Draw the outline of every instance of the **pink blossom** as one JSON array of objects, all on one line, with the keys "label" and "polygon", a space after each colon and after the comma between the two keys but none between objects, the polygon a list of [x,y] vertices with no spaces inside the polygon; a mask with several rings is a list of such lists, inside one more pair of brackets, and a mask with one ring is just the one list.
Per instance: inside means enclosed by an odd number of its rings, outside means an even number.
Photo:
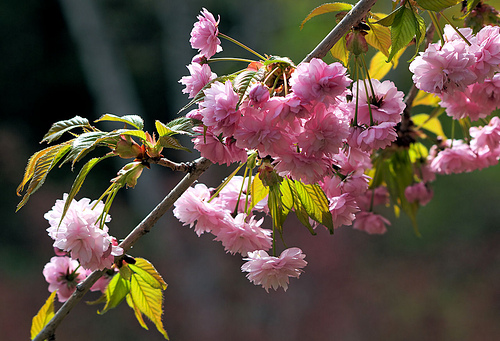
[{"label": "pink blossom", "polygon": [[[463,41],[463,38],[457,33],[456,28],[448,24],[447,23],[443,29],[443,37],[445,42],[451,42],[455,40]],[[458,30],[469,42],[474,43],[476,38],[473,34],[473,30],[470,28],[459,28]]]},{"label": "pink blossom", "polygon": [[347,226],[351,225],[355,218],[355,215],[359,210],[358,206],[354,198],[348,192],[339,196],[333,197],[329,199],[329,208],[332,215],[334,228],[337,228],[343,225]]},{"label": "pink blossom", "polygon": [[257,83],[250,87],[248,98],[251,106],[252,105],[258,107],[260,107],[269,100],[270,96],[269,95],[269,90],[264,84],[260,83]]},{"label": "pink blossom", "polygon": [[59,302],[65,302],[75,290],[77,284],[85,279],[87,275],[85,269],[79,267],[79,270],[75,271],[79,266],[79,262],[68,257],[52,257],[49,263],[44,266],[43,273],[46,280],[49,284],[49,292],[53,292],[57,290],[57,294]]},{"label": "pink blossom", "polygon": [[228,215],[220,228],[216,232],[216,241],[221,241],[226,251],[232,254],[239,253],[243,255],[256,250],[266,250],[270,249],[272,245],[271,230],[263,229],[259,226],[263,223],[264,218],[255,221],[255,216],[251,216],[247,222],[247,215],[244,213],[239,213],[234,219]]},{"label": "pink blossom", "polygon": [[243,272],[248,272],[247,277],[250,281],[256,285],[261,285],[268,293],[271,286],[275,291],[281,286],[286,292],[289,282],[289,277],[294,277],[298,278],[303,271],[302,269],[308,263],[304,260],[305,256],[299,248],[294,247],[284,250],[279,257],[268,256],[268,253],[262,250],[251,252],[248,254],[248,258],[243,259],[247,261],[241,268]]},{"label": "pink blossom", "polygon": [[485,151],[498,151],[500,148],[500,118],[496,116],[493,116],[488,125],[483,127],[471,127],[469,130],[472,138],[471,143],[471,149],[476,152]]},{"label": "pink blossom", "polygon": [[281,154],[275,158],[275,171],[281,176],[288,176],[295,180],[299,180],[307,184],[315,183],[323,179],[330,169],[331,165],[331,160],[325,157],[306,156],[305,154],[296,152],[292,150],[290,150]]},{"label": "pink blossom", "polygon": [[376,214],[372,212],[367,212],[363,211],[358,213],[354,222],[353,228],[359,230],[364,231],[369,234],[384,234],[387,230],[386,225],[391,225],[387,219],[380,215]]},{"label": "pink blossom", "polygon": [[337,154],[331,157],[337,166],[342,169],[343,174],[348,174],[353,172],[358,173],[363,173],[367,169],[371,167],[370,153],[363,151],[358,148],[349,145],[344,148],[342,153]]},{"label": "pink blossom", "polygon": [[92,292],[99,291],[105,293],[108,285],[111,280],[117,272],[117,271],[116,267],[115,269],[109,269],[106,271],[104,273],[94,284],[90,289],[90,291],[94,291]]},{"label": "pink blossom", "polygon": [[441,174],[446,174],[468,172],[474,170],[478,167],[476,154],[471,149],[469,145],[460,140],[452,140],[454,141],[447,140],[446,143],[448,147],[443,150],[439,151],[435,157],[431,159],[430,167],[433,172]]},{"label": "pink blossom", "polygon": [[320,101],[326,104],[332,104],[337,101],[337,97],[345,94],[351,81],[346,75],[346,69],[340,63],[336,62],[329,65],[320,59],[314,58],[308,63],[301,63],[295,70],[290,79],[290,84],[295,95],[299,97],[303,102],[310,103],[314,101]]},{"label": "pink blossom", "polygon": [[429,44],[426,50],[414,59],[409,66],[410,70],[414,74],[412,78],[417,88],[430,93],[440,94],[445,93],[452,93],[456,91],[462,91],[469,85],[475,82],[477,78],[474,72],[470,69],[475,62],[475,57],[473,53],[469,51],[467,44],[463,41],[458,39],[447,42],[442,46],[439,44]]},{"label": "pink blossom", "polygon": [[405,189],[405,196],[409,203],[417,202],[424,207],[432,199],[433,193],[432,189],[423,182],[420,182],[413,185],[409,186]]},{"label": "pink blossom", "polygon": [[193,63],[187,66],[191,76],[185,76],[181,78],[180,83],[187,87],[181,91],[184,93],[188,93],[189,94],[188,98],[194,98],[202,89],[206,85],[218,76],[212,72],[208,64],[203,64]]},{"label": "pink blossom", "polygon": [[349,127],[348,122],[343,120],[343,114],[337,115],[337,110],[328,110],[323,103],[318,103],[315,107],[312,117],[305,123],[303,132],[298,135],[297,140],[303,152],[307,155],[318,155],[316,156],[338,154],[343,144],[349,133]]},{"label": "pink blossom", "polygon": [[216,234],[227,215],[231,215],[229,211],[218,205],[207,201],[211,198],[210,190],[203,184],[197,184],[184,192],[181,196],[174,204],[174,208],[173,212],[175,217],[185,225],[192,227],[196,224],[195,231],[199,237],[203,232],[211,232]]},{"label": "pink blossom", "polygon": [[212,129],[208,129],[204,134],[202,128],[195,128],[194,131],[201,134],[192,139],[195,149],[199,151],[201,155],[214,163],[231,165],[233,162],[245,161],[247,157],[246,151],[236,146],[232,138],[224,138],[220,139],[213,133]]},{"label": "pink blossom", "polygon": [[369,211],[371,206],[385,205],[389,204],[390,199],[387,187],[383,186],[379,186],[374,189],[368,190],[362,195],[356,197],[356,201],[359,207],[363,211]]},{"label": "pink blossom", "polygon": [[367,128],[359,127],[352,127],[348,141],[348,142],[351,147],[358,148],[364,151],[368,152],[372,150],[384,149],[397,139],[397,134],[395,130],[395,123],[391,122],[384,122],[377,125],[371,126]]},{"label": "pink blossom", "polygon": [[268,100],[265,104],[264,108],[269,116],[273,119],[279,118],[278,124],[282,124],[285,123],[291,125],[292,130],[296,124],[298,119],[306,119],[311,116],[310,110],[312,105],[306,103],[302,103],[301,99],[294,93],[289,93],[286,97],[277,96],[273,97]]},{"label": "pink blossom", "polygon": [[500,70],[499,63],[500,65],[500,28],[496,26],[484,26],[477,34],[475,44],[472,45],[471,49],[474,53],[476,58],[476,62],[473,66],[473,71],[477,74],[479,82],[487,78],[491,78],[495,72]]},{"label": "pink blossom", "polygon": [[232,136],[241,115],[241,113],[235,109],[239,100],[239,96],[233,89],[232,83],[228,80],[224,84],[217,81],[212,84],[210,88],[204,90],[205,96],[204,101],[200,103],[203,118],[202,120],[205,126],[212,127],[215,135],[222,134],[227,137]]},{"label": "pink blossom", "polygon": [[[243,213],[245,210],[245,203],[248,195],[248,201],[251,202],[251,198],[247,191],[247,183],[246,179],[241,176],[233,176],[230,180],[219,193],[217,197],[212,200],[213,203],[225,208],[231,212],[235,212],[238,203],[238,208],[237,213]],[[227,182],[227,179],[223,180]]]},{"label": "pink blossom", "polygon": [[[397,123],[401,121],[401,115],[405,107],[403,98],[405,93],[397,90],[393,82],[387,80],[382,83],[376,79],[370,79],[371,86],[364,81],[355,82],[353,85],[353,94],[357,93],[358,82],[359,84],[357,125],[370,125],[373,119],[374,124],[385,122],[392,122]],[[354,99],[347,104],[351,115],[351,119],[354,119],[356,100]],[[370,121],[370,112],[371,110],[372,119]],[[367,90],[369,96],[367,98]],[[370,102],[370,107],[367,106]],[[372,93],[372,87],[374,93]]]},{"label": "pink blossom", "polygon": [[[488,101],[479,101],[472,98],[473,96],[478,97],[476,96],[484,97],[480,88],[482,88],[483,84],[473,84],[463,91],[457,91],[452,94],[442,94],[441,99],[440,106],[446,109],[446,114],[458,120],[467,117],[474,121],[489,115],[494,108],[489,105]],[[476,94],[472,95],[473,88]]]},{"label": "pink blossom", "polygon": [[216,21],[214,17],[210,12],[203,8],[201,12],[202,15],[197,16],[198,22],[195,23],[190,35],[191,35],[190,42],[193,49],[198,49],[207,59],[211,57],[216,53],[222,51],[221,43],[218,37],[219,32],[218,27],[219,20]]}]

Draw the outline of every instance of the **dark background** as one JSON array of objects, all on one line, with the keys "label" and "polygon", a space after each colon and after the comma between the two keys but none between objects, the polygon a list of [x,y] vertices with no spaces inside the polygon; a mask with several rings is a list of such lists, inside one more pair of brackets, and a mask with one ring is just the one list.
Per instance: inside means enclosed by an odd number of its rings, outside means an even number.
[{"label": "dark background", "polygon": [[[242,258],[225,254],[220,243],[214,243],[207,234],[199,238],[188,227],[182,227],[170,213],[164,216],[150,234],[141,239],[130,253],[152,261],[166,281],[164,325],[173,340],[500,340],[500,298],[499,167],[478,172],[438,178],[434,185],[435,197],[429,205],[420,210],[418,217],[422,238],[416,237],[407,218],[396,219],[387,211],[393,225],[385,236],[370,236],[349,227],[340,228],[333,237],[321,229],[315,238],[291,219],[285,230],[288,245],[302,247],[309,264],[299,280],[291,279],[289,290],[266,293],[262,288],[251,284],[240,271]],[[0,178],[2,226],[0,230],[0,335],[2,340],[28,340],[31,320],[49,295],[41,270],[53,255],[52,242],[45,230],[48,226],[43,216],[71,185],[80,165],[71,173],[67,165],[53,171],[45,184],[18,213],[13,213],[20,199],[14,194],[29,156],[44,146],[37,144],[53,122],[79,115],[94,120],[107,111],[120,115],[135,113],[144,117],[147,130],[153,131],[155,118],[167,123],[188,100],[177,81],[183,76],[194,52],[189,45],[189,32],[202,6],[221,16],[220,30],[262,53],[288,56],[298,63],[328,32],[334,24],[334,15],[326,15],[313,19],[300,31],[298,26],[310,10],[323,2],[306,0],[284,1],[169,1],[67,0],[23,1],[5,0],[0,3]],[[162,340],[161,336],[149,322],[150,332],[142,329],[125,303],[101,317],[95,313],[99,307],[81,304],[75,308],[57,331],[57,340]],[[137,187],[120,193],[112,210],[111,233],[122,239],[180,179],[181,175],[156,167],[142,175]],[[107,159],[91,173],[79,197],[98,198],[121,165]],[[411,78],[403,59],[400,69],[388,75],[402,91],[407,91]],[[216,187],[227,169],[214,166],[200,180]],[[223,40],[224,56],[249,57],[245,52]],[[220,75],[241,65],[217,63],[213,70]],[[197,158],[197,153],[177,153],[167,156],[179,161]],[[388,12],[388,8],[380,5],[375,10]],[[88,300],[96,299],[98,294],[88,295]]]}]

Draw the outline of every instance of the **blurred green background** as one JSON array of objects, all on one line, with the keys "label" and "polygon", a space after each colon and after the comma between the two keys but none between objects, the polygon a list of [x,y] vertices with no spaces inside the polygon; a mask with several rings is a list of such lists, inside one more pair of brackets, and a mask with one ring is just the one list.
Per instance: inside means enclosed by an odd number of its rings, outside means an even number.
[{"label": "blurred green background", "polygon": [[[302,247],[309,264],[299,280],[292,279],[288,291],[267,292],[250,283],[240,271],[241,257],[225,255],[223,248],[206,234],[199,238],[188,227],[182,227],[170,213],[163,217],[150,234],[141,239],[130,253],[151,260],[166,280],[164,325],[173,340],[500,340],[500,211],[498,207],[500,196],[499,166],[478,172],[441,177],[433,184],[435,195],[431,203],[420,210],[418,217],[422,238],[416,237],[407,218],[394,219],[386,236],[370,236],[344,226],[332,236],[322,229],[315,238],[291,219],[285,231],[288,245]],[[314,0],[194,1],[145,0],[141,1],[95,0],[26,1],[3,0],[0,4],[0,146],[3,151],[0,169],[1,211],[4,221],[0,230],[0,255],[3,263],[0,272],[0,340],[28,340],[31,320],[49,295],[41,270],[53,255],[52,242],[45,232],[48,225],[43,216],[71,185],[76,173],[66,166],[51,173],[45,185],[18,213],[13,213],[19,200],[15,193],[28,157],[42,147],[38,143],[53,122],[79,115],[94,120],[107,111],[120,115],[135,113],[145,117],[147,130],[152,130],[154,120],[169,121],[188,100],[177,81],[183,76],[194,52],[189,45],[189,32],[202,6],[221,16],[220,30],[262,53],[288,56],[298,63],[329,31],[336,21],[334,15],[329,14],[313,19],[300,32],[299,24],[312,9],[323,2]],[[129,308],[124,304],[102,316],[96,314],[97,307],[80,304],[66,319],[56,333],[58,340],[162,340],[151,323],[149,332],[140,327]],[[176,183],[182,176],[156,167],[142,175],[137,188],[121,192],[110,212],[114,220],[109,225],[113,235],[123,238]],[[98,198],[120,166],[110,160],[100,164],[90,176],[80,196]],[[408,90],[411,78],[404,62],[388,76],[403,92]],[[227,171],[214,165],[200,180],[215,187]],[[247,56],[244,52],[223,40],[224,56]],[[178,153],[167,156],[179,161],[197,158],[196,153]],[[221,74],[241,65],[215,64],[214,71]],[[388,12],[391,1],[378,3],[374,11]],[[94,292],[87,300],[98,298]]]}]

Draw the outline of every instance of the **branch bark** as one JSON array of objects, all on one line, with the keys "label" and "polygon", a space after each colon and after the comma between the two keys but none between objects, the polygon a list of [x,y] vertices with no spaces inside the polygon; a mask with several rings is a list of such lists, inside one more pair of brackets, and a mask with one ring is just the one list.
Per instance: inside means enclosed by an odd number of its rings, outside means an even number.
[{"label": "branch bark", "polygon": [[360,0],[336,26],[332,30],[316,47],[313,51],[306,56],[302,62],[308,62],[314,58],[323,58],[339,39],[351,29],[351,27],[360,22],[361,20],[368,12],[377,0]]},{"label": "branch bark", "polygon": [[[124,249],[124,253],[132,247],[143,235],[147,234],[156,223],[172,206],[177,199],[209,168],[212,163],[209,159],[199,158],[193,162],[192,169],[177,185],[149,214],[142,222],[138,224],[120,244],[119,246]],[[83,281],[78,284],[76,290],[57,312],[51,320],[33,340],[36,341],[42,341],[53,336],[58,326],[90,289],[95,282],[103,275],[103,271],[96,270]]]},{"label": "branch bark", "polygon": [[[148,233],[161,216],[167,212],[178,198],[208,169],[212,162],[204,158],[199,158],[194,162],[190,171],[164,199],[148,215],[142,222],[138,224],[120,244],[125,252],[139,240],[144,235]],[[318,45],[312,52],[308,54],[302,62],[308,62],[313,58],[323,58],[335,44],[351,27],[357,23],[365,16],[376,1],[377,0],[360,0],[353,8]],[[79,302],[90,289],[93,284],[103,275],[103,271],[96,270],[83,281],[78,284],[76,290],[57,312],[51,320],[33,340],[40,341],[53,337],[56,329],[64,319]]]}]

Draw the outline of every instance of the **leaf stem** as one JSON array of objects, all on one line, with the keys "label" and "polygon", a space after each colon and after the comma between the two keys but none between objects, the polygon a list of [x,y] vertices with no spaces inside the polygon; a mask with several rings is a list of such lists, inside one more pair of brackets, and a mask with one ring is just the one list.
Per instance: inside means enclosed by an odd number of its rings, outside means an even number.
[{"label": "leaf stem", "polygon": [[471,44],[468,40],[460,31],[445,15],[441,12],[440,11],[441,16],[450,24],[458,35],[466,42],[468,46],[471,46]]},{"label": "leaf stem", "polygon": [[254,60],[242,58],[211,58],[206,62],[210,63],[212,62],[229,61],[238,61],[240,62],[251,63],[256,61]]},{"label": "leaf stem", "polygon": [[253,54],[259,58],[263,60],[264,60],[268,59],[257,52],[240,42],[220,32],[219,32],[218,36],[225,39],[230,41],[248,51]]}]

